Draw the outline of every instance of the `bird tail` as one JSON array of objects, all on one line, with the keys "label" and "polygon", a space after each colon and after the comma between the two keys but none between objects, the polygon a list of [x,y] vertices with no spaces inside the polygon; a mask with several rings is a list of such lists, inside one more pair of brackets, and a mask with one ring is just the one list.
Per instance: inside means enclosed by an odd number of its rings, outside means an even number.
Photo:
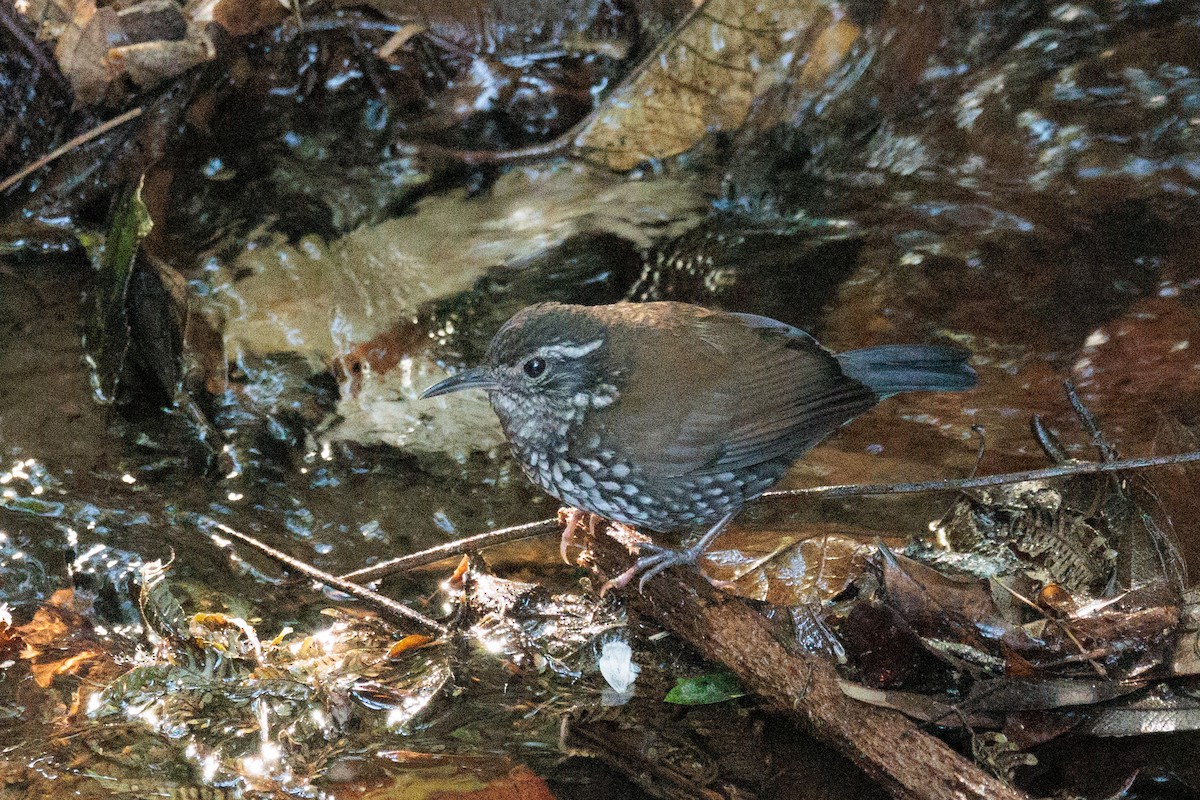
[{"label": "bird tail", "polygon": [[836,356],[844,372],[882,397],[910,391],[960,391],[976,386],[976,373],[966,362],[970,355],[968,351],[950,347],[918,345],[886,345],[841,353]]}]

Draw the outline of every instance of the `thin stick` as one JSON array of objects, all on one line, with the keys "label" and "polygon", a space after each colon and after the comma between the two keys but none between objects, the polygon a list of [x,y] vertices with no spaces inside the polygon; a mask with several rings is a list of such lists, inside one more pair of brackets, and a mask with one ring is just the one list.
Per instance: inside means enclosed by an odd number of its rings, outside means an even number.
[{"label": "thin stick", "polygon": [[557,518],[553,518],[486,532],[450,542],[341,575],[339,579],[364,583],[369,582],[391,574],[408,571],[416,568],[492,546],[538,536],[561,529]]},{"label": "thin stick", "polygon": [[140,106],[117,116],[76,137],[25,167],[0,183],[0,194],[15,185],[37,170],[83,144],[106,133],[119,126],[141,115],[143,110]]},{"label": "thin stick", "polygon": [[403,621],[415,622],[425,628],[443,635],[448,631],[443,625],[398,602],[355,583],[327,573],[271,547],[257,539],[218,522],[207,520],[215,529],[228,536],[252,547],[282,564],[290,570],[300,573],[316,581],[358,598],[393,615]]},{"label": "thin stick", "polygon": [[57,65],[30,34],[14,15],[15,7],[10,2],[2,2],[0,6],[0,24],[22,45],[43,71],[47,73],[58,86],[69,101],[73,96],[72,87]]},{"label": "thin stick", "polygon": [[1103,461],[1108,462],[1116,460],[1118,456],[1116,449],[1112,447],[1104,436],[1095,417],[1079,397],[1077,389],[1073,381],[1069,379],[1064,382],[1065,392],[1082,426],[1091,439],[1093,445],[1099,452]]},{"label": "thin stick", "polygon": [[[836,498],[852,496],[874,496],[939,492],[988,487],[1034,480],[1043,480],[1087,474],[1107,473],[1196,462],[1200,462],[1200,451],[1182,454],[1104,462],[1076,462],[1031,471],[996,474],[970,478],[899,484],[855,484],[826,486],[766,492],[760,498],[768,500],[795,498]],[[477,534],[342,575],[340,579],[367,582],[489,547],[545,534],[561,529],[557,517]]]},{"label": "thin stick", "polygon": [[834,498],[852,496],[877,496],[966,490],[1029,481],[1053,479],[1077,475],[1100,474],[1200,462],[1200,451],[1173,455],[1126,459],[1107,462],[1078,462],[1029,471],[997,474],[961,479],[946,479],[937,481],[891,484],[857,484],[825,486],[797,489],[769,491],[760,496],[765,500],[807,497]]}]

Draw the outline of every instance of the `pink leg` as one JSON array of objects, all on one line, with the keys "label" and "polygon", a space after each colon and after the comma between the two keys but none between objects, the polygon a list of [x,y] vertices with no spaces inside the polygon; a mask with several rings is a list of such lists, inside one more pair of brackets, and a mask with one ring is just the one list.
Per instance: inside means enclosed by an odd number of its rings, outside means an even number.
[{"label": "pink leg", "polygon": [[564,562],[568,564],[573,563],[568,554],[568,548],[574,544],[574,536],[575,532],[586,516],[589,536],[594,536],[598,522],[601,518],[597,515],[593,514],[571,507],[563,507],[558,510],[558,520],[564,527],[560,544],[560,554]]}]

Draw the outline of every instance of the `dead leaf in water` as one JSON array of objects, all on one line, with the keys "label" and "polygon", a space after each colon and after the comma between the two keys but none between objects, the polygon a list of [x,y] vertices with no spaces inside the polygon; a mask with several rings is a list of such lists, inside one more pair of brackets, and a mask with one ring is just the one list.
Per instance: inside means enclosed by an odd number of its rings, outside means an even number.
[{"label": "dead leaf in water", "polygon": [[705,554],[705,572],[718,580],[736,582],[732,590],[737,595],[781,606],[799,606],[807,603],[827,601],[839,594],[864,571],[879,535],[876,531],[857,530],[845,525],[806,524],[800,530],[730,531],[720,541],[720,547]]},{"label": "dead leaf in water", "polygon": [[734,130],[744,122],[756,98],[773,85],[787,81],[795,93],[821,88],[858,43],[861,31],[837,5],[819,0],[783,0],[771,3],[753,3],[742,0],[710,0],[695,10],[673,35],[645,59],[637,72],[620,85],[574,139],[575,149],[617,171],[631,170],[644,161],[675,156],[693,147],[709,132]]},{"label": "dead leaf in water", "polygon": [[44,689],[49,688],[57,676],[74,675],[87,670],[98,663],[106,666],[111,663],[100,648],[90,624],[80,612],[74,592],[69,589],[60,589],[53,594],[48,602],[39,608],[28,623],[8,630],[10,644],[19,641],[25,643],[19,657],[26,662],[37,685]]},{"label": "dead leaf in water", "polygon": [[983,630],[1001,631],[1009,627],[1000,617],[991,593],[983,582],[975,579],[957,579],[946,576],[931,568],[881,547],[881,570],[887,604],[894,608],[923,639],[948,642],[982,651],[989,649]]},{"label": "dead leaf in water", "polygon": [[63,675],[72,675],[77,673],[97,658],[99,654],[93,651],[84,651],[61,659],[50,661],[37,661],[31,662],[30,667],[33,677],[38,686],[44,689],[49,688],[56,676]]},{"label": "dead leaf in water", "polygon": [[118,76],[119,71],[107,61],[109,49],[128,44],[118,13],[111,7],[97,9],[95,0],[81,0],[73,8],[70,20],[56,44],[55,55],[63,74],[70,80],[78,102],[86,104],[102,99],[107,86]]},{"label": "dead leaf in water", "polygon": [[394,779],[394,783],[363,795],[363,800],[407,800],[421,798],[432,800],[555,800],[553,795],[543,780],[527,767],[502,756],[421,753],[413,751],[390,751],[379,754],[404,766],[405,774]]}]

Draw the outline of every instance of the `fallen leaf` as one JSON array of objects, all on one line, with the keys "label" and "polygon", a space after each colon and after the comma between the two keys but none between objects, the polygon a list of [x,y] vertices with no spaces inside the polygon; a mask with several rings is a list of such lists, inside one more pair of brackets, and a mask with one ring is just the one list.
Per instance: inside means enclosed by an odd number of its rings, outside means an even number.
[{"label": "fallen leaf", "polygon": [[835,4],[814,0],[782,0],[770,3],[754,3],[747,0],[709,0],[695,10],[667,40],[641,62],[641,66],[612,93],[572,142],[578,152],[617,171],[629,170],[646,161],[674,156],[691,148],[710,132],[736,130],[745,120],[755,100],[773,85],[788,82],[790,91],[800,93],[820,88],[851,52],[862,31],[845,17],[845,11]]},{"label": "fallen leaf", "polygon": [[87,104],[101,100],[109,84],[119,75],[119,71],[108,60],[109,49],[128,44],[118,13],[111,7],[97,8],[94,0],[80,0],[75,6],[70,21],[56,42],[55,55],[62,72],[72,84],[77,102]]},{"label": "fallen leaf", "polygon": [[139,87],[148,88],[185,72],[193,67],[215,58],[216,48],[207,34],[197,27],[191,27],[187,38],[178,41],[162,40],[142,42],[110,49],[105,56],[112,71],[127,74]]},{"label": "fallen leaf", "polygon": [[219,0],[212,9],[211,18],[232,36],[236,37],[250,34],[279,23],[285,17],[286,7],[277,0]]},{"label": "fallen leaf", "polygon": [[388,651],[387,656],[390,659],[396,659],[408,652],[428,646],[435,641],[432,637],[419,634],[413,634],[403,638],[391,646]]}]

